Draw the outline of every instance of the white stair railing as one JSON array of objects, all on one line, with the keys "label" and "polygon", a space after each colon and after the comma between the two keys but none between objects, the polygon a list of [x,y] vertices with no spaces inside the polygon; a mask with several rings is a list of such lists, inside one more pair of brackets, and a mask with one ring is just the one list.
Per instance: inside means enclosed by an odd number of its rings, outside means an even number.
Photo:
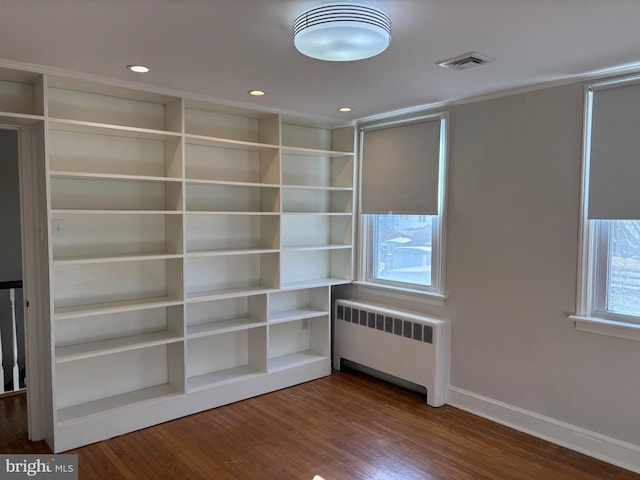
[{"label": "white stair railing", "polygon": [[13,351],[13,385],[14,391],[20,389],[18,358],[17,330],[16,322],[15,305],[15,290],[13,287],[10,291],[10,298],[12,318],[12,329]]},{"label": "white stair railing", "polygon": [[[18,360],[18,348],[17,329],[15,303],[16,296],[15,291],[18,288],[22,288],[22,281],[12,281],[10,282],[0,282],[0,289],[4,290],[8,289],[9,293],[11,313],[12,354],[12,388],[9,392],[20,390],[20,370]],[[2,333],[0,328],[0,394],[8,392],[5,387],[4,370],[3,364],[4,362],[4,356],[2,346]]]}]

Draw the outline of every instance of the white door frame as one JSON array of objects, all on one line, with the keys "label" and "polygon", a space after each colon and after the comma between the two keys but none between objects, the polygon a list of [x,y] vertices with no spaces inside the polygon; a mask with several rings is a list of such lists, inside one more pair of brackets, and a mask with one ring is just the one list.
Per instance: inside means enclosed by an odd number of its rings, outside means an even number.
[{"label": "white door frame", "polygon": [[43,141],[44,124],[40,122],[36,125],[22,125],[8,121],[0,128],[18,131],[18,151],[23,284],[26,374],[29,439],[35,441],[44,439],[49,435],[47,418],[51,416],[46,410],[47,389],[52,381],[44,374],[48,369],[47,354],[51,348],[47,348],[49,308],[42,308],[47,306],[48,259],[46,208],[41,208],[45,192],[43,181],[45,168],[44,160]]}]

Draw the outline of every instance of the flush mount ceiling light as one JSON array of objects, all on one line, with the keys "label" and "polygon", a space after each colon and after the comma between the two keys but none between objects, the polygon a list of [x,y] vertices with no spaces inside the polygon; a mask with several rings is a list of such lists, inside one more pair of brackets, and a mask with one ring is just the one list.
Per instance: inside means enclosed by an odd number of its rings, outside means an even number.
[{"label": "flush mount ceiling light", "polygon": [[255,89],[253,90],[249,90],[248,93],[253,96],[264,96],[265,94],[265,92],[261,90],[257,90]]},{"label": "flush mount ceiling light", "polygon": [[294,22],[293,29],[295,47],[302,53],[312,58],[329,61],[352,61],[372,57],[381,53],[388,47],[391,39],[391,22],[389,17],[383,12],[375,8],[355,3],[333,2],[313,8],[298,16]]}]

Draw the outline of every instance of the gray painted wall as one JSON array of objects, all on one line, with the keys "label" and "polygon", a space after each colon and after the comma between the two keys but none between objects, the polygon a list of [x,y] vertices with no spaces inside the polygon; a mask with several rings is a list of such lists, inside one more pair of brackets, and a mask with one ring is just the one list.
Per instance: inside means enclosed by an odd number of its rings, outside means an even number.
[{"label": "gray painted wall", "polygon": [[[22,280],[20,213],[20,206],[18,148],[17,132],[13,130],[0,129],[0,281]],[[13,364],[10,302],[8,290],[0,290],[0,327],[2,332],[3,364],[5,372],[5,385],[11,381]],[[17,330],[19,341],[19,366],[24,369],[24,331],[23,292],[20,288],[16,293],[16,304]]]},{"label": "gray painted wall", "polygon": [[[567,316],[575,311],[579,233],[583,106],[583,84],[574,84],[450,107],[450,155],[449,160],[446,289],[449,297],[444,308],[397,300],[386,303],[452,319],[451,385],[640,446],[640,424],[637,417],[640,393],[640,345],[635,341],[578,332]],[[374,298],[349,286],[343,294],[381,303],[381,297]]]}]

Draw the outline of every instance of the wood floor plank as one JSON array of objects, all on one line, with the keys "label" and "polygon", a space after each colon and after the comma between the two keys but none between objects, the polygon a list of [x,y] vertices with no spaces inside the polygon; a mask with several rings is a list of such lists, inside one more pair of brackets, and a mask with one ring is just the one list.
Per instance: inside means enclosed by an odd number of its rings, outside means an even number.
[{"label": "wood floor plank", "polygon": [[[424,396],[351,371],[342,371],[322,379],[179,419],[71,451],[79,455],[80,480],[104,479],[143,480],[147,479],[258,480],[313,479],[316,474],[327,480],[548,480],[640,480],[640,475],[599,461],[448,406],[433,408],[426,405]],[[26,427],[26,397],[22,395],[0,399],[0,453],[48,453],[45,442],[28,442]]]}]

